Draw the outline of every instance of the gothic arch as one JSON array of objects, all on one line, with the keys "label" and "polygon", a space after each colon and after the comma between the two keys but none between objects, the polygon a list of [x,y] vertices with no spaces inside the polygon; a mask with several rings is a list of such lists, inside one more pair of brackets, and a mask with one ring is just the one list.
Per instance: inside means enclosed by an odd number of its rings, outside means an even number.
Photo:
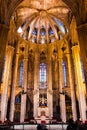
[{"label": "gothic arch", "polygon": [[[87,0],[81,1],[83,0],[73,0],[75,1],[71,0],[72,1],[68,0],[62,0],[70,9],[75,17],[77,22],[77,24],[81,24],[83,21],[85,24],[86,18],[86,12],[85,1]],[[9,24],[10,19],[14,11],[23,0],[15,0],[17,1],[13,0],[7,0],[7,5],[6,5],[4,0],[2,1],[4,2],[0,2],[1,8],[1,13],[0,11],[1,18],[0,16],[0,21],[3,25],[3,23],[7,24],[8,23]],[[2,17],[5,16],[5,19]],[[6,11],[7,9],[9,11]],[[7,12],[7,16],[6,14]],[[5,9],[6,7],[6,10]]]}]

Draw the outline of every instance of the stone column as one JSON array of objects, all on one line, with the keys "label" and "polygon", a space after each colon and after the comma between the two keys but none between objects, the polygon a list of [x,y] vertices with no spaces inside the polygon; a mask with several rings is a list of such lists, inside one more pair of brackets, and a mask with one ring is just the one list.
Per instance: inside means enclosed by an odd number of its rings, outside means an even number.
[{"label": "stone column", "polygon": [[48,59],[47,64],[47,77],[48,75],[47,80],[47,85],[48,83],[47,88],[47,104],[49,112],[49,118],[51,119],[53,116],[53,97],[52,84],[52,63],[51,56],[50,52],[48,57],[47,61]]},{"label": "stone column", "polygon": [[4,59],[6,48],[7,38],[9,29],[8,26],[1,24],[0,25],[0,85],[2,81],[2,75],[4,63]]},{"label": "stone column", "polygon": [[72,49],[73,59],[74,61],[75,71],[77,84],[78,96],[79,107],[80,113],[80,117],[83,122],[86,120],[86,101],[84,91],[83,87],[84,89],[84,85],[82,75],[81,65],[79,51],[79,46],[77,44],[73,46]]},{"label": "stone column", "polygon": [[72,70],[72,66],[71,61],[70,53],[67,53],[66,56],[67,56],[68,68],[69,84],[70,86],[71,96],[72,106],[72,110],[73,120],[76,121],[77,119],[76,105],[76,101],[75,92],[73,80]]},{"label": "stone column", "polygon": [[85,76],[86,80],[86,86],[87,84],[87,55],[86,57],[87,53],[87,23],[77,26],[78,40],[79,40],[80,50],[82,51],[80,51],[82,58],[84,69]]},{"label": "stone column", "polygon": [[73,18],[70,26],[71,30],[72,43],[78,43],[79,40],[80,50],[81,50],[80,53],[82,58],[84,69],[86,81],[86,86],[87,84],[87,59],[86,54],[87,56],[86,52],[87,54],[87,43],[86,45],[87,41],[87,22],[80,25],[76,25],[76,21],[74,17]]},{"label": "stone column", "polygon": [[66,122],[66,107],[65,100],[65,96],[62,92],[62,89],[64,86],[63,71],[62,64],[62,57],[59,57],[58,61],[59,63],[59,85],[60,99],[60,106],[61,118],[63,122]]},{"label": "stone column", "polygon": [[39,99],[39,58],[38,53],[36,50],[35,56],[34,69],[34,89],[33,93],[34,101],[33,99],[34,103],[34,113],[33,111],[35,119],[38,115]]},{"label": "stone column", "polygon": [[3,123],[6,117],[7,111],[8,97],[8,89],[10,74],[10,70],[12,66],[12,61],[14,52],[14,48],[10,46],[7,46],[6,53],[6,58],[4,72],[3,78],[3,82],[1,88],[2,86],[2,90],[1,103],[1,120]]},{"label": "stone column", "polygon": [[22,94],[21,97],[21,109],[20,118],[20,122],[24,122],[24,121],[26,114],[26,102],[27,92],[26,94],[27,90],[28,78],[28,44],[26,44],[25,47],[24,61],[23,75],[23,80],[22,87],[24,91],[25,94]]},{"label": "stone column", "polygon": [[54,56],[52,62],[53,62],[52,66],[53,64],[52,68],[53,74],[52,72],[53,76],[54,86],[54,88],[58,89],[58,60],[57,53],[52,56]]},{"label": "stone column", "polygon": [[14,122],[13,121],[14,117],[15,105],[15,96],[16,90],[17,80],[18,76],[17,78],[18,66],[19,52],[19,47],[18,45],[17,50],[16,56],[14,64],[13,77],[12,87],[11,98],[10,111],[10,121]]}]

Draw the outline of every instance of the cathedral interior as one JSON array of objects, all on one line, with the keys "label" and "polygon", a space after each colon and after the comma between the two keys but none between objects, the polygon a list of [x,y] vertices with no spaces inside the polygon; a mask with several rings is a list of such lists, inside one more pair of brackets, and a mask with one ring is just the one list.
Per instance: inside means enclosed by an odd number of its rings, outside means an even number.
[{"label": "cathedral interior", "polygon": [[0,121],[4,122],[6,119],[12,122],[22,122],[29,121],[33,119],[38,122],[44,117],[48,124],[51,119],[56,119],[57,123],[59,121],[65,122],[71,118],[75,121],[80,118],[84,122],[87,117],[87,0],[0,0]]}]

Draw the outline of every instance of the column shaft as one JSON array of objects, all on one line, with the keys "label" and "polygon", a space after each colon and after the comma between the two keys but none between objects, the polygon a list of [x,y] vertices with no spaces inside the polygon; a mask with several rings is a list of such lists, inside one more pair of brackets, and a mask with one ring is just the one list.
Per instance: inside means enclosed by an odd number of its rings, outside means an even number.
[{"label": "column shaft", "polygon": [[26,100],[27,94],[26,91],[27,93],[27,88],[28,78],[28,45],[27,43],[25,49],[24,62],[23,75],[23,81],[22,88],[24,89],[24,93],[26,93],[26,94],[23,94],[21,96],[21,111],[20,118],[20,122],[24,122],[24,121],[26,114]]},{"label": "column shaft", "polygon": [[12,66],[12,61],[14,52],[14,48],[10,46],[8,46],[6,50],[6,58],[4,72],[3,78],[2,89],[1,105],[1,119],[3,123],[6,117],[7,111],[7,106],[8,102],[7,104],[8,100],[8,89],[10,74],[10,70]]},{"label": "column shaft", "polygon": [[47,82],[48,82],[47,85],[48,83],[47,88],[47,101],[49,112],[49,118],[51,119],[53,116],[53,97],[52,84],[52,66],[51,55],[49,54],[47,68],[48,75]]},{"label": "column shaft", "polygon": [[34,115],[35,119],[38,115],[39,99],[39,60],[38,53],[36,50],[35,56],[34,69],[34,89],[33,93],[34,99],[34,113],[33,111]]},{"label": "column shaft", "polygon": [[74,62],[76,75],[77,86],[78,92],[78,99],[80,112],[80,116],[82,121],[84,122],[86,119],[86,102],[84,92],[84,88],[83,90],[84,86],[82,75],[81,65],[79,51],[79,47],[80,46],[76,45],[72,47],[72,50]]},{"label": "column shaft", "polygon": [[2,75],[4,63],[4,58],[6,49],[7,39],[9,28],[5,25],[1,25],[0,23],[0,84],[2,81]]},{"label": "column shaft", "polygon": [[75,91],[74,86],[73,80],[72,69],[71,60],[69,52],[67,55],[68,69],[69,82],[71,93],[71,98],[72,104],[72,108],[73,120],[76,121],[77,119],[76,105]]},{"label": "column shaft", "polygon": [[82,25],[81,25],[77,27],[78,37],[80,48],[81,51],[80,51],[82,58],[84,69],[86,81],[86,86],[87,84],[87,55],[86,57],[87,53],[87,23]]},{"label": "column shaft", "polygon": [[[66,122],[66,108],[65,99],[65,95],[64,94],[60,94],[60,106],[61,118],[63,122]],[[64,85],[64,80],[63,82],[64,78],[63,80],[63,74],[62,63],[62,59],[63,58],[59,59],[59,92],[63,93],[62,92],[62,89]]]},{"label": "column shaft", "polygon": [[19,47],[18,45],[18,50],[17,51],[15,60],[14,64],[13,77],[12,87],[11,98],[10,111],[10,121],[12,121],[12,123],[14,118],[15,104],[15,95],[16,91],[17,79],[18,66],[19,52]]}]

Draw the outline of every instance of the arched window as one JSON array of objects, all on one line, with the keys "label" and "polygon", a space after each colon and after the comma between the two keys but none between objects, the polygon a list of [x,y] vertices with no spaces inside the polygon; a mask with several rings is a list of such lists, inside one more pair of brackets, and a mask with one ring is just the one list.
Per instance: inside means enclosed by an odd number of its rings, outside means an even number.
[{"label": "arched window", "polygon": [[40,33],[41,37],[42,36],[46,35],[46,30],[43,28],[41,28]]},{"label": "arched window", "polygon": [[45,89],[46,87],[46,79],[47,81],[46,76],[47,72],[45,71],[47,71],[46,64],[45,63],[41,63],[40,66],[40,89]]},{"label": "arched window", "polygon": [[33,35],[37,35],[37,29],[35,27],[32,33]]},{"label": "arched window", "polygon": [[50,27],[48,31],[49,35],[55,34],[54,33],[51,27]]},{"label": "arched window", "polygon": [[64,86],[68,85],[67,84],[67,77],[66,66],[66,62],[64,61],[62,62],[63,72],[64,82]]},{"label": "arched window", "polygon": [[22,86],[22,82],[23,72],[23,62],[20,63],[19,74],[19,86]]},{"label": "arched window", "polygon": [[15,101],[15,117],[14,118],[19,120],[19,116],[21,108],[21,94],[20,94],[16,96]]}]

